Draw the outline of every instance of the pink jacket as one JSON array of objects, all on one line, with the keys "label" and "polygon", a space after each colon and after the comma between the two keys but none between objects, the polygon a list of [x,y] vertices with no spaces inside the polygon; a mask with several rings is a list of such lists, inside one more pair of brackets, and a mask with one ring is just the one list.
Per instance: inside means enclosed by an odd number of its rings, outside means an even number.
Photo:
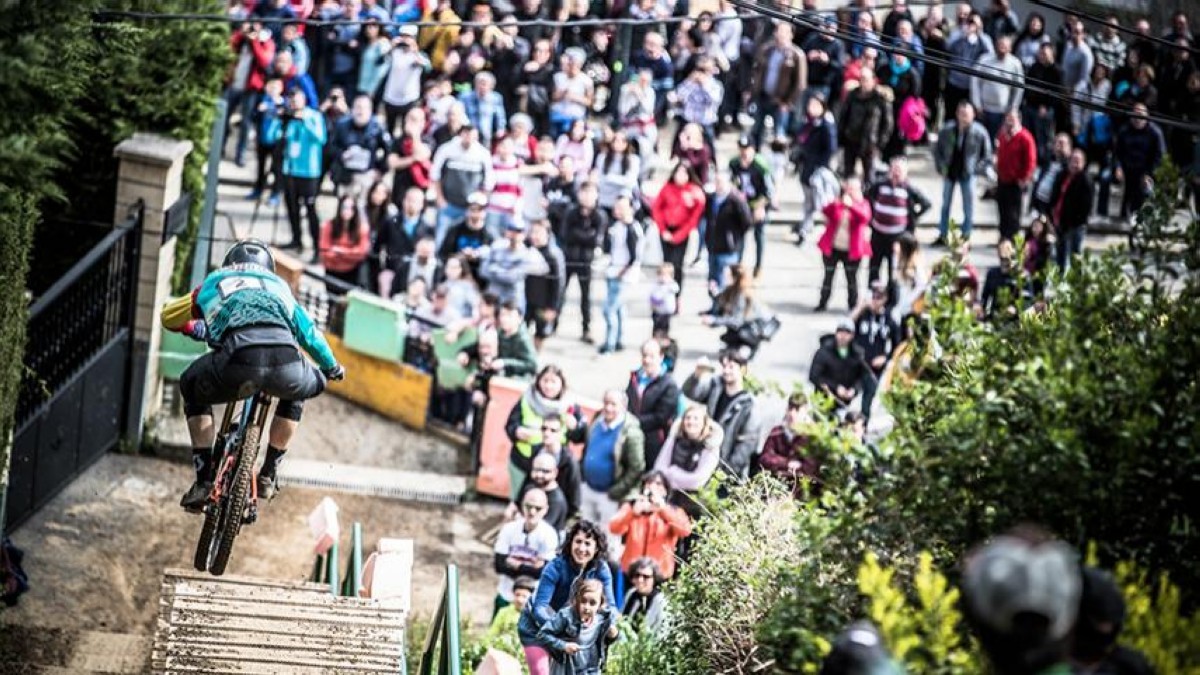
[{"label": "pink jacket", "polygon": [[823,211],[826,218],[826,225],[817,246],[824,256],[828,256],[832,254],[836,231],[840,223],[844,211],[849,210],[849,225],[850,229],[849,246],[849,257],[852,262],[870,257],[871,253],[869,226],[872,214],[869,202],[862,199],[849,206],[845,205],[840,197],[826,206]]}]

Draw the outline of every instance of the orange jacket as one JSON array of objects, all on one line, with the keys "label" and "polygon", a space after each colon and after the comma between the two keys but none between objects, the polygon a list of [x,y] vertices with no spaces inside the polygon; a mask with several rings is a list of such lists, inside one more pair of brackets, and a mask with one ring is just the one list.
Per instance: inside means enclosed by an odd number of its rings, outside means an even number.
[{"label": "orange jacket", "polygon": [[609,529],[613,534],[624,535],[624,550],[621,561],[621,570],[628,570],[631,563],[642,556],[649,557],[658,563],[664,579],[670,579],[676,566],[674,554],[677,542],[691,533],[692,524],[687,514],[679,507],[667,504],[654,513],[642,515],[634,514],[632,502],[625,502],[609,524]]},{"label": "orange jacket", "polygon": [[320,258],[323,266],[329,271],[342,273],[352,271],[368,257],[371,245],[369,227],[364,220],[360,220],[360,231],[357,243],[352,241],[348,231],[344,231],[336,241],[333,237],[333,221],[326,221],[320,229],[319,246]]}]

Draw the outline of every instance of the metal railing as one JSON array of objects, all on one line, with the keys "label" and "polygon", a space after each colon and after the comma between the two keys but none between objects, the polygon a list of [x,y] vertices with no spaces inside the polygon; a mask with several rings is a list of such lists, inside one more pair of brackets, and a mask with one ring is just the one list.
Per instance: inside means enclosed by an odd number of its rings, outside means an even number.
[{"label": "metal railing", "polygon": [[450,564],[446,565],[445,585],[422,652],[418,675],[461,675],[461,649],[458,570],[456,565]]},{"label": "metal railing", "polygon": [[339,566],[339,543],[336,539],[327,552],[316,557],[310,579],[313,583],[328,583],[331,594],[346,597],[357,597],[362,587],[363,552],[362,547],[362,523],[355,522],[352,526],[351,532],[350,553],[344,577],[341,573]]}]

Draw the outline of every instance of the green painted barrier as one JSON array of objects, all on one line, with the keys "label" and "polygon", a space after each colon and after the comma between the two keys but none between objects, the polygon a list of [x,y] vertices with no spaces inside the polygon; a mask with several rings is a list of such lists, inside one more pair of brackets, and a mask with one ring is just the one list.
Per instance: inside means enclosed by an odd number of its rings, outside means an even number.
[{"label": "green painted barrier", "polygon": [[162,330],[159,352],[159,363],[161,376],[167,380],[178,381],[183,372],[197,358],[208,351],[207,345],[176,332]]},{"label": "green painted barrier", "polygon": [[355,351],[384,360],[396,361],[402,359],[407,332],[406,313],[402,305],[362,291],[350,291],[346,297],[346,307],[343,332],[345,345]]},{"label": "green painted barrier", "polygon": [[437,382],[439,387],[443,389],[453,389],[463,387],[469,374],[468,370],[460,365],[457,358],[458,353],[477,341],[477,331],[473,326],[462,331],[456,340],[452,342],[447,339],[448,330],[440,329],[433,331],[433,349],[437,362]]},{"label": "green painted barrier", "polygon": [[[457,566],[449,563],[446,567],[445,586],[425,642],[418,670],[419,675],[462,675],[461,659],[460,617],[459,606],[459,579]],[[435,652],[437,657],[435,670]]]}]

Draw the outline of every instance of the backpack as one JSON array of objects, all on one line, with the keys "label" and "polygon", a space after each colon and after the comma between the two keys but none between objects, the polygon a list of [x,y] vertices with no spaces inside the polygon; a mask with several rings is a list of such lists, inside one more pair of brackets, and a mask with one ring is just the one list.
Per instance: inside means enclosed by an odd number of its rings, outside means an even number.
[{"label": "backpack", "polygon": [[897,127],[905,139],[910,142],[917,142],[924,138],[926,130],[926,120],[928,112],[925,102],[919,97],[911,96],[903,101],[899,110],[897,120]]}]

